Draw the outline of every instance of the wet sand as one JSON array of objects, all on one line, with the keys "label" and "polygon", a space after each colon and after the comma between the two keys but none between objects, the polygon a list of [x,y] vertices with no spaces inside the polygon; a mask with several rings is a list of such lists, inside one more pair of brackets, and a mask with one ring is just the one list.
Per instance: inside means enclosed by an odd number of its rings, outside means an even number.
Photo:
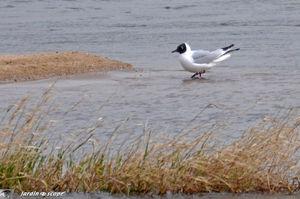
[{"label": "wet sand", "polygon": [[77,74],[89,73],[103,71],[120,70],[131,69],[132,65],[130,64],[114,60],[108,58],[81,52],[51,52],[49,53],[42,53],[27,55],[4,55],[0,56],[0,82],[6,82],[43,79],[51,77],[61,76],[65,76]]}]

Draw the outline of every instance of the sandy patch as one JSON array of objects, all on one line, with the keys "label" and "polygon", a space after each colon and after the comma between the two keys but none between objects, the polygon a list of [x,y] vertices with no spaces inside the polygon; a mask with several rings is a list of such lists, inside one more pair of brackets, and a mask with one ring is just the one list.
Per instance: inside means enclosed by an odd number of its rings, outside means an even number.
[{"label": "sandy patch", "polygon": [[0,81],[5,82],[15,81],[34,80],[47,78],[59,76],[63,76],[95,72],[103,71],[118,70],[125,70],[132,69],[132,65],[118,61],[95,55],[87,53],[77,52],[53,52],[49,53],[45,53],[26,55],[0,55]]}]

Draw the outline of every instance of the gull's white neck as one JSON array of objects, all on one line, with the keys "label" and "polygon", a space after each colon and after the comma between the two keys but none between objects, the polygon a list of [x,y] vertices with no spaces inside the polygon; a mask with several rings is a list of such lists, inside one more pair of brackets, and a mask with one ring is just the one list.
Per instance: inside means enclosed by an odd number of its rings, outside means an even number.
[{"label": "gull's white neck", "polygon": [[185,43],[186,47],[186,51],[183,53],[179,55],[179,59],[182,60],[182,59],[190,61],[193,61],[192,55],[192,51],[190,47],[187,43]]},{"label": "gull's white neck", "polygon": [[182,55],[189,55],[189,57],[192,53],[191,47],[186,43],[185,42],[186,50],[183,54],[182,52]]}]

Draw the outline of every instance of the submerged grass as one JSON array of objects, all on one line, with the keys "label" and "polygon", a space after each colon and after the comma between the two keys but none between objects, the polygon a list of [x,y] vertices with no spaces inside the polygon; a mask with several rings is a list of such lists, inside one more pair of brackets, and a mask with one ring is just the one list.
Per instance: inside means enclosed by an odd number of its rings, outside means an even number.
[{"label": "submerged grass", "polygon": [[[166,192],[183,193],[218,192],[294,192],[299,190],[299,175],[300,119],[291,120],[286,119],[277,120],[267,119],[245,132],[243,136],[228,145],[221,147],[213,147],[210,143],[211,139],[211,132],[203,133],[191,139],[183,133],[172,138],[155,141],[150,131],[145,129],[144,134],[134,140],[126,140],[119,149],[113,145],[114,135],[105,143],[94,143],[88,153],[78,155],[81,148],[89,144],[97,127],[89,128],[86,137],[82,142],[72,143],[62,147],[57,153],[49,148],[49,141],[42,136],[42,132],[47,128],[47,123],[43,122],[43,117],[47,112],[48,95],[47,91],[39,102],[33,108],[27,109],[28,98],[24,98],[17,104],[8,108],[0,119],[0,158],[0,188],[9,188],[18,191],[62,191],[73,192],[82,191],[86,192],[105,191],[114,193],[137,194],[151,193],[156,194],[165,194]],[[111,148],[115,148],[115,152],[111,152]]]}]

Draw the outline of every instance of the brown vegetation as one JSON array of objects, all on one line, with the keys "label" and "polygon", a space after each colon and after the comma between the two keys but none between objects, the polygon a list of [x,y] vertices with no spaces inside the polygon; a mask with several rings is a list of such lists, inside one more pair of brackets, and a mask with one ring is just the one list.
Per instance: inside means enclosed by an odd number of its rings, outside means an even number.
[{"label": "brown vegetation", "polygon": [[0,81],[14,81],[33,80],[59,76],[71,75],[85,73],[103,71],[114,70],[131,69],[132,65],[118,61],[113,60],[99,56],[94,55],[86,53],[76,52],[58,52],[56,53],[46,53],[27,55],[4,55],[0,56]]},{"label": "brown vegetation", "polygon": [[[40,137],[46,126],[42,126],[41,118],[44,113],[43,109],[48,109],[47,105],[48,98],[46,93],[36,107],[24,114],[27,98],[23,99],[20,103],[10,108],[5,112],[0,124],[0,188],[11,188],[17,191],[63,191],[72,192],[83,191],[87,192],[102,191],[131,194],[143,194],[147,193],[164,194],[169,191],[176,193],[225,192],[294,192],[299,190],[299,173],[300,123],[300,119],[290,120],[265,120],[248,131],[240,138],[226,146],[213,147],[210,143],[211,137],[211,132],[199,135],[194,139],[188,139],[186,134],[181,134],[169,139],[152,139],[151,132],[146,130],[142,135],[134,140],[129,139],[121,146],[113,145],[116,137],[116,132],[108,142],[100,143],[91,140],[98,127],[88,128],[86,134],[86,139],[62,147],[59,151],[49,150],[48,140]],[[84,155],[78,156],[77,150],[89,144],[93,146],[91,151]],[[109,148],[114,148],[114,154]]]}]

